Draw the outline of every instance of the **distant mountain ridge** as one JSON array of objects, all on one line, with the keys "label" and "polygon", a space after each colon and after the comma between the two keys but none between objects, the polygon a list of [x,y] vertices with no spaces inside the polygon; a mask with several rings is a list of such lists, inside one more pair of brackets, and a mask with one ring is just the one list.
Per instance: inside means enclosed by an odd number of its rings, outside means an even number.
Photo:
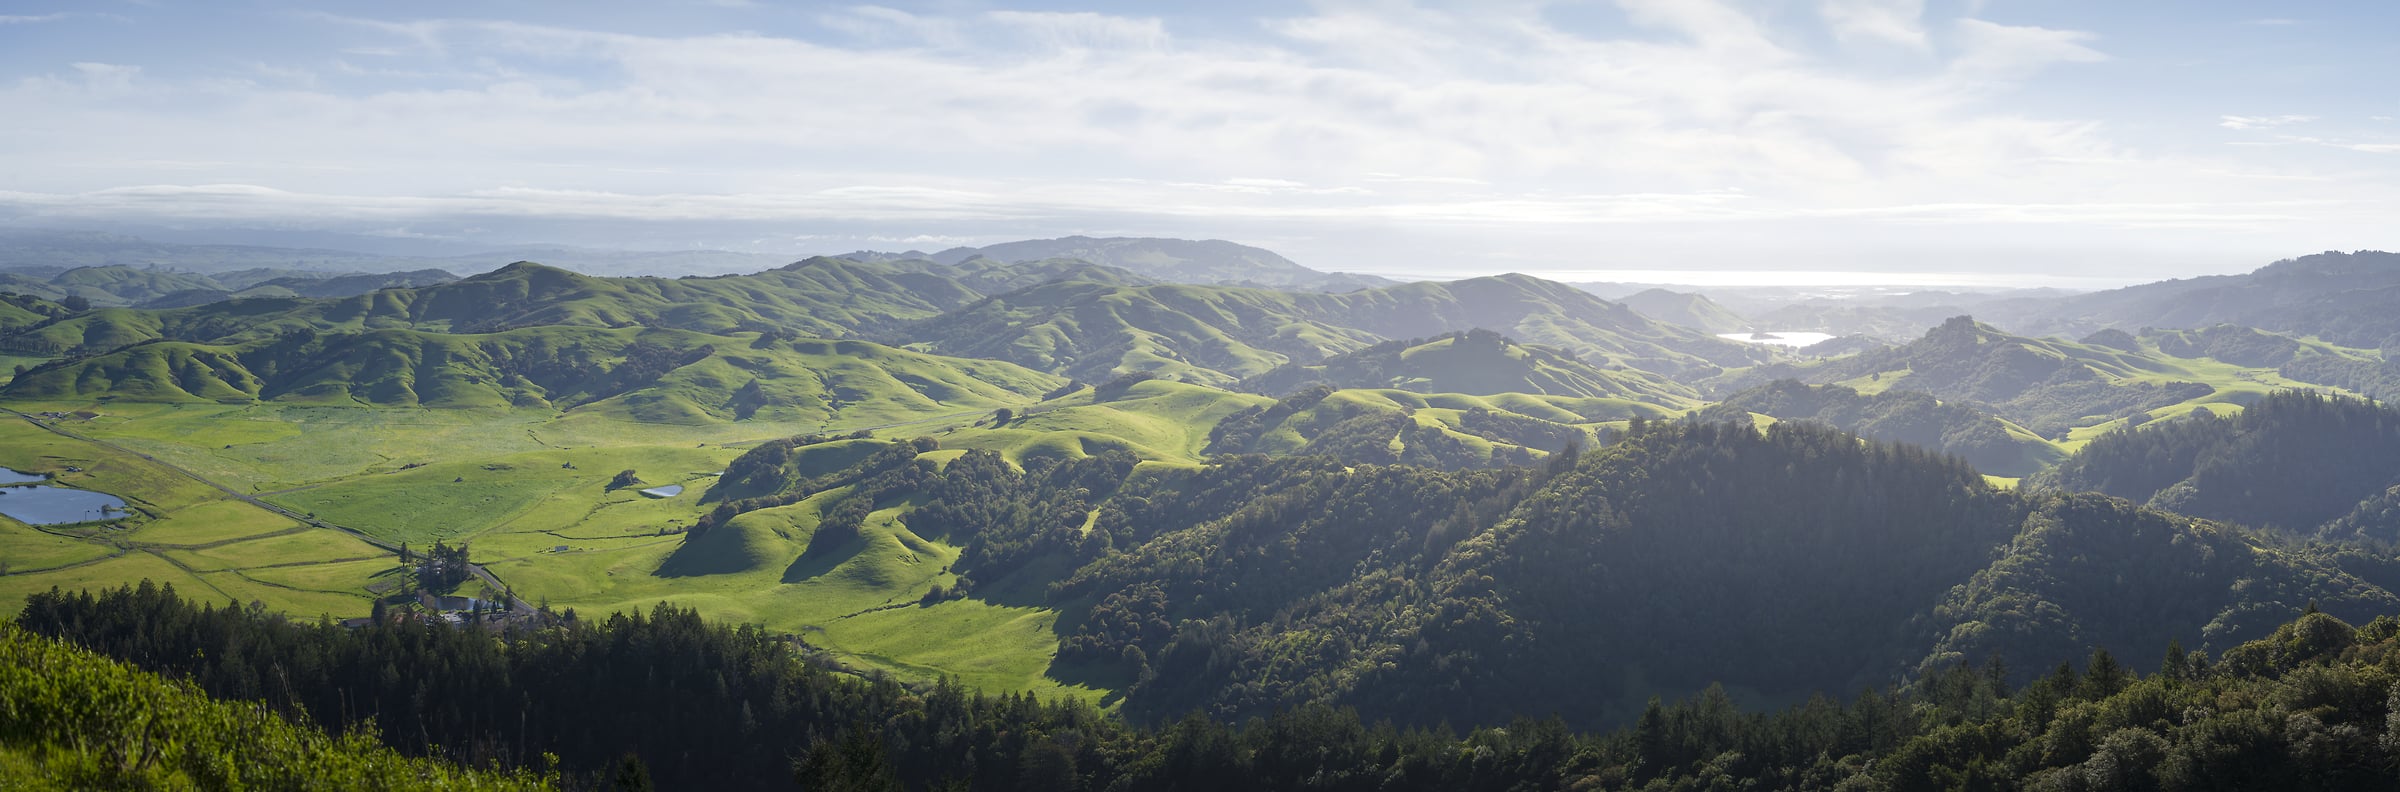
[{"label": "distant mountain ridge", "polygon": [[171,308],[245,297],[348,297],[386,288],[430,286],[457,280],[458,276],[442,269],[350,274],[318,271],[259,268],[211,274],[147,267],[109,265],[70,268],[45,276],[26,271],[0,271],[0,290],[54,300],[79,297],[97,306]]},{"label": "distant mountain ridge", "polygon": [[1399,282],[1370,275],[1322,272],[1299,265],[1272,251],[1222,240],[1073,236],[1055,239],[1014,241],[981,247],[955,247],[935,253],[860,251],[842,256],[869,262],[920,258],[955,267],[981,258],[1001,263],[1051,259],[1074,259],[1116,268],[1168,283],[1243,286],[1287,290],[1338,292],[1393,285]]},{"label": "distant mountain ridge", "polygon": [[164,340],[126,346],[104,354],[42,365],[0,386],[0,398],[31,400],[131,400],[161,402],[272,402],[356,406],[599,409],[650,422],[689,424],[770,416],[826,421],[851,404],[870,402],[878,408],[937,413],[1026,404],[1063,382],[1001,361],[950,359],[853,340],[734,338],[662,329],[543,326],[489,333],[459,334],[393,329],[322,333],[302,328],[239,343],[212,344]]},{"label": "distant mountain ridge", "polygon": [[813,259],[762,273],[708,278],[606,278],[523,261],[454,282],[412,289],[388,289],[342,299],[262,298],[155,311],[112,309],[92,311],[0,338],[0,348],[41,355],[93,354],[127,344],[158,338],[208,343],[239,342],[298,328],[321,332],[397,328],[449,333],[481,333],[544,325],[592,327],[640,326],[710,333],[774,330],[795,336],[854,337],[970,304],[982,295],[950,278],[907,268],[830,259]]},{"label": "distant mountain ridge", "polygon": [[996,358],[1094,383],[1133,372],[1150,372],[1223,386],[1292,362],[1307,363],[1395,339],[1421,338],[1481,328],[1525,342],[1571,351],[1592,365],[1637,369],[1668,377],[1698,376],[1775,359],[1776,352],[1657,321],[1564,284],[1512,274],[1441,283],[1422,282],[1342,294],[1329,294],[1175,284],[1124,286],[1075,281],[1055,282],[990,297],[964,309],[912,324],[889,337],[892,341],[955,356]]},{"label": "distant mountain ridge", "polygon": [[1651,318],[1716,334],[1740,332],[1751,329],[1753,323],[1714,302],[1703,294],[1670,291],[1665,289],[1649,289],[1625,296],[1617,301]]},{"label": "distant mountain ridge", "polygon": [[86,231],[0,230],[0,271],[46,277],[74,268],[119,266],[162,269],[210,275],[262,269],[287,272],[362,273],[435,269],[458,271],[482,270],[520,260],[540,260],[591,274],[672,276],[757,271],[790,262],[796,255],[715,250],[655,251],[615,250],[558,245],[509,246],[457,255],[399,255],[320,247],[174,243],[112,233]]},{"label": "distant mountain ridge", "polygon": [[2019,332],[2079,336],[2103,329],[2196,328],[2225,323],[2314,336],[2346,346],[2374,348],[2400,335],[2400,312],[2390,309],[2400,298],[2400,254],[2362,249],[2351,253],[2331,251],[2274,262],[2247,274],[2208,276],[2158,282],[2052,300],[1997,302],[1977,310],[1993,322]]},{"label": "distant mountain ridge", "polygon": [[1431,338],[1389,341],[1308,364],[1288,363],[1235,384],[1235,389],[1279,397],[1316,382],[1340,388],[1388,388],[1420,393],[1456,393],[1472,395],[1523,394],[1597,398],[1623,398],[1667,404],[1688,396],[1688,389],[1641,372],[1609,371],[1588,364],[1569,354],[1543,347],[1520,344],[1493,331],[1474,329]]}]

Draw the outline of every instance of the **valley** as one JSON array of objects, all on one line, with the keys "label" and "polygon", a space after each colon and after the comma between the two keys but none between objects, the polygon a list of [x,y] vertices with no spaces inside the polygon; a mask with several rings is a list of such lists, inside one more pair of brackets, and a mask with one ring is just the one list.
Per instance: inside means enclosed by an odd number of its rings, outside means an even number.
[{"label": "valley", "polygon": [[2393,9],[2373,4],[1924,3],[1920,0],[1234,3],[970,2],[15,3],[0,21],[0,519],[0,790],[418,790],[942,792],[2391,792],[2400,781],[2400,262],[2387,246],[2400,201]]},{"label": "valley", "polygon": [[[1518,276],[1381,287],[1345,295],[1165,284],[1101,265],[1060,260],[933,262],[880,256],[871,261],[818,258],[759,274],[677,281],[599,278],[530,264],[359,297],[234,299],[175,308],[62,310],[38,296],[18,299],[35,318],[0,335],[0,346],[37,354],[0,391],[15,418],[0,463],[134,502],[129,518],[64,528],[10,528],[4,596],[149,578],[194,595],[303,616],[358,617],[411,578],[392,551],[458,545],[488,578],[459,592],[565,612],[610,614],[667,604],[797,637],[831,661],[924,684],[945,677],[978,689],[1031,691],[1157,714],[1202,702],[1144,676],[1177,655],[1172,635],[1093,645],[1127,591],[1077,582],[1102,570],[1188,540],[1236,552],[1228,537],[1113,534],[1122,491],[1198,487],[1238,453],[1472,473],[1529,466],[1691,420],[1765,428],[1800,420],[1953,455],[1975,466],[1974,486],[2038,478],[2104,436],[2201,412],[2226,420],[2278,390],[2354,391],[2290,376],[2380,366],[2380,352],[2253,330],[2101,332],[2078,342],[2015,335],[1961,316],[1904,344],[1830,356],[1716,337],[1733,313],[1689,299],[1667,303],[1695,329],[1655,320],[1571,288]],[[863,479],[726,512],[810,477],[840,476],[910,438],[931,446],[906,463],[940,482],[959,459],[985,454],[1029,476],[1115,458],[1134,465],[1065,517],[1083,538],[995,568],[977,535],[926,528],[918,514],[943,501],[916,485],[862,497]],[[1661,676],[1664,659],[1623,660],[1624,685],[1584,706],[1606,724],[1649,695],[1735,683],[1753,705],[1871,681],[1950,653],[1991,651],[1935,631],[1886,645],[1883,665],[1785,680]],[[1212,618],[1293,620],[1394,583],[1333,576],[1308,600],[1267,600]],[[1517,495],[1480,505],[1407,507],[1427,514],[1466,509],[1445,531],[1505,531]],[[801,436],[841,438],[803,447],[767,479],[726,477],[764,448]],[[1426,545],[1389,558],[1416,577],[1468,562]],[[1951,618],[1933,595],[1974,571],[1960,566],[1915,597],[1916,620]],[[2278,575],[2342,579],[2339,567],[2295,555]],[[1288,639],[1265,633],[1216,639],[1271,646]],[[1768,482],[1751,472],[1726,483],[1754,490]],[[638,490],[669,485],[683,492],[657,499]],[[1228,717],[1260,705],[1219,701]],[[818,541],[831,520],[848,539]]]}]

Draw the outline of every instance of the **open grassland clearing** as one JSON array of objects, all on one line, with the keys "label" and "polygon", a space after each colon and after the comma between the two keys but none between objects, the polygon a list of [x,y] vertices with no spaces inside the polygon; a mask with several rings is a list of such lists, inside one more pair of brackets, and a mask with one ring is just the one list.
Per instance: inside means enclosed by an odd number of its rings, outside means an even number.
[{"label": "open grassland clearing", "polygon": [[[371,605],[368,578],[395,565],[396,559],[355,537],[330,529],[313,528],[239,500],[164,465],[91,442],[61,435],[12,416],[0,422],[0,466],[55,475],[58,483],[118,495],[133,508],[126,518],[109,522],[37,529],[0,517],[1,608],[12,612],[25,594],[50,589],[98,588],[149,579],[172,584],[194,596],[261,605],[303,617],[364,615]],[[310,586],[250,577],[264,568],[315,576]],[[60,428],[76,432],[89,422],[66,419]]]},{"label": "open grassland clearing", "polygon": [[[541,411],[326,408],[279,405],[117,405],[100,406],[101,416],[73,428],[236,478],[284,507],[388,540],[427,546],[435,539],[469,542],[474,556],[528,600],[600,614],[669,600],[703,607],[713,616],[821,637],[824,626],[865,610],[912,605],[932,584],[956,582],[945,571],[957,550],[907,533],[892,509],[874,515],[861,542],[801,560],[814,525],[816,502],[749,515],[705,542],[685,549],[680,531],[712,507],[699,502],[720,469],[748,443],[819,428],[755,422],[701,427],[672,427]],[[140,460],[24,425],[24,470],[54,470],[71,459],[135,499],[160,502],[160,516],[118,531],[113,543],[22,531],[23,557],[70,563],[130,554],[56,576],[12,576],[7,583],[25,590],[130,582],[149,575],[214,597],[253,600],[299,615],[364,613],[370,589],[395,563],[355,538],[300,526]],[[657,500],[608,483],[629,468],[648,486],[683,484],[685,495]],[[1015,664],[1037,681],[1055,646],[1055,637]],[[825,648],[860,665],[911,674],[913,666],[867,658],[833,644]],[[705,570],[694,575],[661,570],[686,549],[681,567]],[[732,562],[711,561],[717,543],[731,545]],[[981,410],[920,425],[989,418]],[[1194,442],[1177,426],[1177,444]],[[1019,679],[1008,687],[1043,686]]]},{"label": "open grassland clearing", "polygon": [[[27,595],[56,588],[66,591],[88,590],[97,591],[147,579],[163,585],[171,585],[184,595],[195,599],[225,601],[234,599],[232,595],[161,557],[145,552],[130,552],[96,562],[37,574],[11,574],[0,577],[0,613],[12,617],[22,608]],[[283,605],[290,604],[279,599],[265,600],[271,608],[294,613],[304,612]]]},{"label": "open grassland clearing", "polygon": [[391,559],[389,555],[353,536],[332,530],[302,528],[292,531],[238,541],[210,545],[188,550],[151,548],[155,551],[196,571],[221,571],[282,564],[274,559],[307,559],[303,563],[325,563],[331,561],[356,561],[380,558]]},{"label": "open grassland clearing", "polygon": [[556,534],[579,532],[576,526],[553,531],[501,530],[485,534],[472,543],[474,559],[514,586],[519,596],[596,615],[667,603],[697,608],[715,618],[763,625],[771,630],[798,634],[836,659],[863,670],[877,669],[927,683],[944,674],[993,690],[1026,690],[1097,698],[1104,692],[1045,677],[1056,652],[1055,611],[958,599],[927,607],[918,604],[930,587],[957,584],[949,569],[959,548],[912,533],[898,519],[905,506],[880,509],[867,517],[858,540],[806,553],[825,506],[848,492],[839,488],[795,504],[750,512],[700,537],[633,535],[561,540]]},{"label": "open grassland clearing", "polygon": [[83,563],[115,554],[119,550],[111,545],[44,531],[4,517],[0,517],[0,564],[4,564],[6,573],[19,574]]},{"label": "open grassland clearing", "polygon": [[[714,474],[740,452],[720,446],[628,446],[539,451],[444,462],[384,474],[367,475],[269,496],[271,502],[391,541],[429,545],[436,540],[467,541],[496,530],[550,533],[561,543],[581,538],[659,533],[691,522],[706,511],[697,501]],[[655,500],[639,495],[636,487],[609,489],[610,481],[622,470],[635,470],[645,487],[682,483],[687,489],[682,496]]]},{"label": "open grassland clearing", "polygon": [[987,420],[935,434],[945,448],[994,450],[1021,464],[1026,458],[1047,455],[1069,458],[1084,456],[1086,442],[1127,446],[1145,459],[1198,460],[1208,443],[1209,430],[1224,417],[1243,408],[1273,403],[1274,399],[1163,380],[1150,380],[1107,394],[1089,388],[1031,407],[1002,427]]},{"label": "open grassland clearing", "polygon": [[902,414],[906,422],[893,427],[878,413],[829,423],[756,421],[680,425],[658,424],[582,411],[564,414],[548,409],[463,409],[332,407],[282,404],[165,404],[118,402],[107,404],[11,404],[20,412],[89,410],[98,416],[66,426],[74,432],[131,448],[247,493],[270,493],[441,463],[480,462],[527,452],[635,446],[743,446],[770,439],[810,433],[845,433],[861,429],[906,427],[910,433],[922,433],[987,417],[989,410]]}]

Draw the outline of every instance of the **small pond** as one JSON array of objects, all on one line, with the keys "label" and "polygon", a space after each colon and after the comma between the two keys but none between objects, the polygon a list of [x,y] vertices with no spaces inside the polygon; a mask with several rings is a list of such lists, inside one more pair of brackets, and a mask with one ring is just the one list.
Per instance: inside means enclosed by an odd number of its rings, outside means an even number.
[{"label": "small pond", "polygon": [[[53,486],[0,486],[0,514],[31,525],[54,525],[117,519],[127,516],[124,500],[110,494]],[[0,467],[0,482],[17,485],[44,479]]]},{"label": "small pond", "polygon": [[666,485],[638,491],[642,495],[654,498],[670,498],[680,495],[684,490],[683,485]]},{"label": "small pond", "polygon": [[41,475],[24,473],[4,467],[0,467],[0,486],[34,483],[45,481],[46,477]]}]

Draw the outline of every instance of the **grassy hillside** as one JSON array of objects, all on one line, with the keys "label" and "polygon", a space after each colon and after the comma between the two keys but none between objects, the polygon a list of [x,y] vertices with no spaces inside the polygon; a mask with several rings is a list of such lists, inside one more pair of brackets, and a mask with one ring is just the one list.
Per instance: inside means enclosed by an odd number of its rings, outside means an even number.
[{"label": "grassy hillside", "polygon": [[1424,394],[1387,390],[1337,390],[1320,385],[1301,390],[1271,404],[1260,404],[1229,414],[1209,431],[1207,452],[1221,454],[1323,455],[1357,463],[1406,464],[1448,469],[1527,464],[1542,456],[1594,441],[1603,424],[1637,418],[1658,420],[1675,412],[1649,403],[1613,399],[1506,394],[1488,397],[1459,394]]},{"label": "grassy hillside", "polygon": [[1419,338],[1479,328],[1497,331],[1522,341],[1564,349],[1594,363],[1676,375],[1765,361],[1771,352],[1657,322],[1566,285],[1515,275],[1441,283],[1420,283],[1335,295],[1176,285],[1129,287],[1077,282],[1055,283],[1000,295],[895,333],[897,339],[945,354],[1002,359],[1093,383],[1140,371],[1222,386],[1293,362],[1307,363],[1393,339]]},{"label": "grassy hillside", "polygon": [[403,330],[327,333],[300,330],[236,346],[164,341],[133,345],[103,355],[41,366],[0,388],[0,398],[33,401],[268,401],[337,405],[593,409],[653,422],[684,424],[755,418],[828,421],[853,406],[886,415],[955,413],[1028,403],[1060,383],[1053,377],[995,361],[947,359],[858,341],[713,336],[681,331],[552,326],[466,336]]},{"label": "grassy hillside", "polygon": [[270,789],[335,788],[392,790],[549,789],[557,778],[473,770],[434,760],[404,757],[363,732],[336,738],[310,727],[293,725],[265,704],[212,700],[188,683],[178,683],[6,623],[0,623],[0,772],[0,786],[26,790],[115,789]]},{"label": "grassy hillside", "polygon": [[[1865,393],[1898,390],[1928,393],[1946,402],[1978,404],[2043,437],[2062,443],[2068,450],[2109,427],[2183,415],[2202,405],[2233,411],[2278,389],[2310,385],[2284,376],[2283,370],[2298,370],[2292,361],[2357,360],[2374,354],[2237,328],[2188,333],[2155,333],[2141,338],[2111,330],[2080,342],[2013,335],[1965,317],[1955,317],[1909,344],[1810,364],[1762,366],[1710,383],[1721,392],[1745,389],[1777,379],[1846,385]],[[2177,353],[2196,355],[2222,354],[2258,365]]]},{"label": "grassy hillside", "polygon": [[[938,623],[997,641],[1016,612],[1056,640],[1049,660],[1045,677],[1116,689],[1137,718],[1170,717],[1197,707],[1219,718],[1329,703],[1416,724],[1457,717],[1490,722],[1537,705],[1580,723],[1629,723],[1651,695],[1685,695],[1720,681],[1748,706],[1800,701],[1811,692],[1882,685],[1968,657],[2014,656],[2019,680],[2101,643],[2117,651],[2172,639],[2217,651],[2262,634],[2312,600],[2348,618],[2400,607],[2400,597],[2316,553],[2275,549],[2248,532],[2096,498],[2056,498],[1994,490],[1965,465],[1823,429],[1655,423],[1617,444],[1537,467],[1453,472],[1313,457],[1231,457],[1203,467],[1142,464],[1116,450],[1015,464],[997,453],[890,444],[856,466],[772,497],[719,507],[732,516],[685,534],[655,574],[710,589],[773,578],[867,610],[815,625],[848,652],[906,647],[906,655],[962,662],[948,636],[889,637]],[[2156,573],[2128,573],[2164,551],[2203,559]],[[633,569],[619,568],[586,584],[630,588]],[[2142,594],[2129,596],[2113,581],[2142,574]],[[917,590],[916,604],[884,587]]]},{"label": "grassy hillside", "polygon": [[1472,330],[1429,339],[1392,341],[1307,364],[1289,363],[1241,381],[1235,388],[1279,397],[1312,383],[1327,383],[1339,388],[1399,389],[1423,393],[1500,394],[1505,393],[1600,398],[1627,398],[1672,405],[1696,396],[1689,388],[1642,372],[1604,370],[1558,350],[1520,344],[1488,330]]},{"label": "grassy hillside", "polygon": [[1003,263],[987,258],[976,258],[961,262],[949,271],[963,284],[982,294],[1000,294],[1051,282],[1072,280],[1121,285],[1149,285],[1160,281],[1123,268],[1091,263],[1080,259],[1054,258]]},{"label": "grassy hillside", "polygon": [[49,311],[63,310],[45,300],[29,296],[12,294],[6,297],[0,297],[0,332],[26,327],[45,321],[50,318]]},{"label": "grassy hillside", "polygon": [[1704,420],[1751,423],[1755,415],[1782,420],[1814,420],[1882,442],[1905,443],[1961,457],[1982,471],[2009,477],[2021,477],[2042,470],[2066,456],[2056,445],[2007,420],[1973,407],[1943,403],[1928,394],[1892,389],[1868,395],[1841,385],[1812,386],[1790,379],[1735,393],[1697,413]]},{"label": "grassy hillside", "polygon": [[216,343],[253,341],[296,330],[324,332],[401,329],[454,333],[482,333],[546,325],[607,328],[636,326],[714,333],[769,330],[796,335],[852,337],[962,306],[980,295],[948,277],[898,267],[819,258],[760,273],[708,278],[599,278],[523,261],[459,281],[414,289],[388,289],[341,299],[255,298],[158,311],[98,311],[61,321],[38,332],[0,337],[0,348],[43,354],[97,354],[131,343],[159,338]]}]

